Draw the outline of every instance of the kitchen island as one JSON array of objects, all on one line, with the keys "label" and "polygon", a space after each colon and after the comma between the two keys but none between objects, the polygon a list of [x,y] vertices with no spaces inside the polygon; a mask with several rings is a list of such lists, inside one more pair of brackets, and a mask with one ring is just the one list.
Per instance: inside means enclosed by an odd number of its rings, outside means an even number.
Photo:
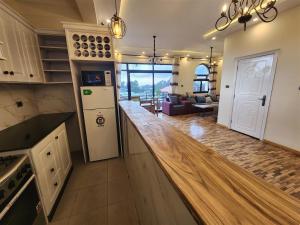
[{"label": "kitchen island", "polygon": [[171,224],[228,224],[232,225],[237,224],[300,224],[300,200],[288,195],[272,185],[256,177],[240,167],[221,156],[216,152],[200,143],[147,111],[134,102],[125,101],[120,103],[122,122],[122,138],[124,154],[131,184],[135,193],[135,200],[138,213],[142,224],[160,224],[164,225]]}]

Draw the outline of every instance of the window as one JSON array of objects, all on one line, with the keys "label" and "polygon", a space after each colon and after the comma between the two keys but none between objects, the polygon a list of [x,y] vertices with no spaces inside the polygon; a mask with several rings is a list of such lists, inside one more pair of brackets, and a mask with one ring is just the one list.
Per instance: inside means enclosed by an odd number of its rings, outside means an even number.
[{"label": "window", "polygon": [[208,93],[209,89],[209,78],[208,80],[209,73],[209,69],[207,65],[205,64],[201,64],[197,66],[195,70],[195,74],[197,77],[198,78],[194,79],[193,88],[193,93]]},{"label": "window", "polygon": [[151,64],[135,64],[130,63],[126,64],[122,64],[121,78],[120,99],[131,99],[131,97],[136,96],[140,97],[142,99],[149,99],[153,97],[153,96],[160,99],[163,99],[167,93],[171,90],[170,85],[171,80],[172,76],[172,65],[164,64],[153,65]]},{"label": "window", "polygon": [[208,76],[209,74],[209,69],[207,65],[205,64],[201,64],[197,66],[195,70],[196,77],[197,76]]}]

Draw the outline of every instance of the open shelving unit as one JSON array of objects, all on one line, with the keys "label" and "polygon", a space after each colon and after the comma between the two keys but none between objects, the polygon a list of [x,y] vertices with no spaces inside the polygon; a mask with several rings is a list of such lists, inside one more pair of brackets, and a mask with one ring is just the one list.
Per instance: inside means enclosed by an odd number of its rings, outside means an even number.
[{"label": "open shelving unit", "polygon": [[72,84],[72,79],[67,47],[66,38],[63,34],[38,34],[39,45],[41,54],[41,61],[43,66],[43,70],[45,77],[45,84]]}]

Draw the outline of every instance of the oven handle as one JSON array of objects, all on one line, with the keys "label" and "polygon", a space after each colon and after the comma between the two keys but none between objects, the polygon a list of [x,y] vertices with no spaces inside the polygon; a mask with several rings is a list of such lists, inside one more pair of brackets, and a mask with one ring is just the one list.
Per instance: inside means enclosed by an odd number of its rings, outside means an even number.
[{"label": "oven handle", "polygon": [[18,170],[25,160],[27,160],[28,156],[26,155],[24,155],[14,167],[7,172],[7,173],[0,177],[0,184],[1,184],[11,177],[14,173]]},{"label": "oven handle", "polygon": [[35,175],[33,174],[22,187],[15,195],[7,205],[2,211],[0,214],[0,222],[3,219],[6,214],[18,199],[21,195],[34,179],[35,177]]}]

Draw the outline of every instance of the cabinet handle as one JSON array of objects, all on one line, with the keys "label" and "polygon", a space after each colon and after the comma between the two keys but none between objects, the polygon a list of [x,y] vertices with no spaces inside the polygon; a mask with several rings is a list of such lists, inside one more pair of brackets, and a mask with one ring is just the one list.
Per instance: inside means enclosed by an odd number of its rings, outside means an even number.
[{"label": "cabinet handle", "polygon": [[56,141],[58,138],[58,136],[55,136]]},{"label": "cabinet handle", "polygon": [[58,186],[58,185],[57,181],[55,184],[54,182],[54,186]]},{"label": "cabinet handle", "polygon": [[54,168],[51,168],[50,171],[51,172],[53,173],[55,170]]},{"label": "cabinet handle", "polygon": [[3,74],[8,75],[9,73],[9,71],[3,71]]},{"label": "cabinet handle", "polygon": [[14,72],[12,71],[10,71],[10,75],[14,75]]},{"label": "cabinet handle", "polygon": [[51,154],[51,152],[47,152],[47,156],[50,156]]},{"label": "cabinet handle", "polygon": [[32,74],[28,75],[32,78],[34,75]]}]

